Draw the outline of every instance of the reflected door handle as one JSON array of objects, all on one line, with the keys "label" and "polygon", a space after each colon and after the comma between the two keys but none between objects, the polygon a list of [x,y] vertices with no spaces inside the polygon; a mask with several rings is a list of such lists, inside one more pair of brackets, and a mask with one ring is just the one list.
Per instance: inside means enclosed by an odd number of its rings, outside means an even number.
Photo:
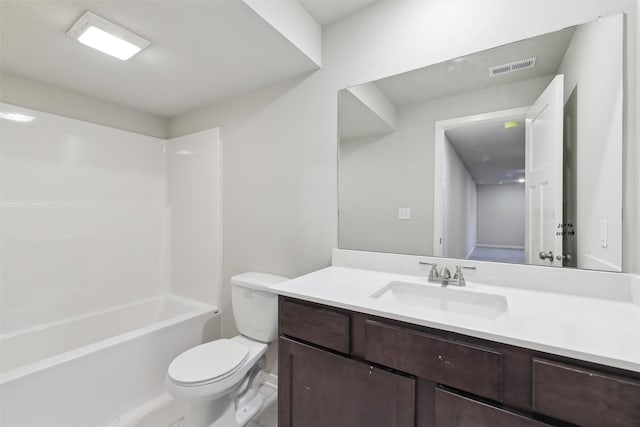
[{"label": "reflected door handle", "polygon": [[572,257],[571,254],[568,253],[563,255],[558,255],[556,256],[556,260],[561,261],[565,260],[567,261],[571,261]]},{"label": "reflected door handle", "polygon": [[548,259],[549,261],[553,262],[554,258],[553,252],[551,251],[549,251],[548,255],[546,252],[542,251],[540,252],[539,253],[539,258],[542,260]]}]

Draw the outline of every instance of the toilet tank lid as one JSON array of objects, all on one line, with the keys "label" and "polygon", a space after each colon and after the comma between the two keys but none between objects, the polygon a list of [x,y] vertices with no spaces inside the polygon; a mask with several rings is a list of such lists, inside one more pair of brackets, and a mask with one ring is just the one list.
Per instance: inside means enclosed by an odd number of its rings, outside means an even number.
[{"label": "toilet tank lid", "polygon": [[231,284],[247,288],[266,291],[269,286],[280,283],[289,279],[285,277],[266,273],[254,272],[248,272],[233,276],[230,280]]}]

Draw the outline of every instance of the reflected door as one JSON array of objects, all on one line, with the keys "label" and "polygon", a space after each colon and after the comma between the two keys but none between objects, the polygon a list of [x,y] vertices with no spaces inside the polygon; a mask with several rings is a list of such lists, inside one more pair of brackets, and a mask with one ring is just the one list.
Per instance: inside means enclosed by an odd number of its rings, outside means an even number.
[{"label": "reflected door", "polygon": [[527,264],[562,266],[563,243],[562,239],[563,225],[562,205],[563,125],[563,93],[564,75],[557,75],[528,111],[526,116],[525,165],[526,195],[526,226],[525,247]]}]

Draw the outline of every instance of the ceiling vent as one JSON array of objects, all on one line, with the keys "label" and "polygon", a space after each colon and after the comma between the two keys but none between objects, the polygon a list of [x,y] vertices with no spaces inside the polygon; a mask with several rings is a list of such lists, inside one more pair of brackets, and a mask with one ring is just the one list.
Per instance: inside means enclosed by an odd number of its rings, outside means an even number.
[{"label": "ceiling vent", "polygon": [[512,72],[519,71],[535,67],[536,57],[528,58],[528,59],[518,61],[489,68],[489,76],[492,77]]}]

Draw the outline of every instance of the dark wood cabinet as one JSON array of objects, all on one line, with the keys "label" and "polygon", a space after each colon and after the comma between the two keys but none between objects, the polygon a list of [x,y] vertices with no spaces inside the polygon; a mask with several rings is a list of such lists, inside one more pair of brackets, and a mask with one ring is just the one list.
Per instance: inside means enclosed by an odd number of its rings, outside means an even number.
[{"label": "dark wood cabinet", "polygon": [[327,351],[280,337],[279,348],[279,427],[353,427],[357,426],[378,427],[415,427],[415,379],[407,376],[401,375]]},{"label": "dark wood cabinet", "polygon": [[436,391],[436,420],[435,425],[439,427],[540,427],[550,426],[548,424],[534,420],[526,416],[518,414],[484,403],[440,389]]},{"label": "dark wood cabinet", "polygon": [[537,358],[533,358],[533,408],[536,412],[543,413],[579,425],[587,427],[594,427],[605,426],[609,427],[640,426],[640,382],[593,370]]},{"label": "dark wood cabinet", "polygon": [[284,427],[435,427],[541,427],[545,426],[624,427],[640,427],[640,373],[627,371],[454,333],[280,296],[279,315],[279,426]]}]

